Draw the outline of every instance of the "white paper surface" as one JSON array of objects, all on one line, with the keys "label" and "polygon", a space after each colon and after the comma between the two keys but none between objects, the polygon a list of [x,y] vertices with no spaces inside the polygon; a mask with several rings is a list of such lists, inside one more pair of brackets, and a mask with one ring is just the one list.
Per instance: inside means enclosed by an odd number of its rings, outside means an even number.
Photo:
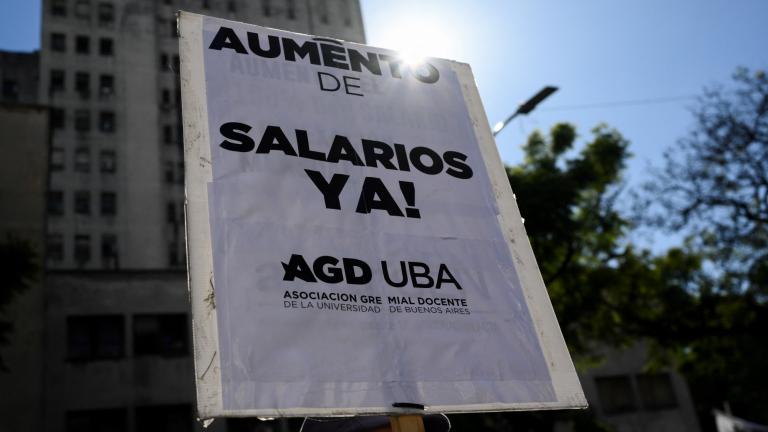
[{"label": "white paper surface", "polygon": [[[401,401],[433,406],[543,406],[561,404],[502,227],[497,202],[458,78],[449,60],[427,59],[440,72],[437,82],[423,83],[401,69],[399,78],[381,61],[381,75],[310,64],[309,59],[263,58],[249,50],[249,32],[256,34],[265,49],[268,36],[286,37],[302,45],[312,37],[204,17],[202,39],[212,181],[207,182],[218,348],[215,360],[220,378],[220,410],[228,412],[290,412],[333,409],[340,413],[379,410]],[[422,146],[442,157],[442,169],[435,173],[421,172],[412,158],[405,165],[394,156],[388,168],[382,161],[367,167],[364,139],[411,151]],[[268,127],[279,128],[295,154],[301,142],[326,160],[344,137],[365,166],[345,160],[334,162],[293,155],[271,139],[262,147],[261,139]],[[376,208],[361,212],[361,191],[366,181],[383,185],[404,217]],[[331,207],[306,170],[317,172],[328,182],[334,175],[348,176],[338,196],[338,209]],[[363,96],[320,90],[318,72],[349,77]],[[230,27],[248,52],[234,50],[231,37],[223,49],[210,49],[222,26]],[[350,285],[342,268],[345,260],[359,264],[351,276],[360,276],[360,265],[370,270],[369,282]],[[446,152],[459,152],[472,173],[454,164],[464,174],[450,175]],[[367,54],[394,55],[386,50],[346,43],[342,46]],[[254,140],[253,151],[236,151],[244,134]],[[423,274],[397,288],[410,266]],[[318,257],[334,257],[339,265],[312,266]],[[249,126],[234,135],[221,127],[234,122]],[[324,282],[337,273],[345,275],[344,282]],[[401,182],[412,183],[411,197]],[[433,162],[425,155],[420,160],[428,166]]]}]

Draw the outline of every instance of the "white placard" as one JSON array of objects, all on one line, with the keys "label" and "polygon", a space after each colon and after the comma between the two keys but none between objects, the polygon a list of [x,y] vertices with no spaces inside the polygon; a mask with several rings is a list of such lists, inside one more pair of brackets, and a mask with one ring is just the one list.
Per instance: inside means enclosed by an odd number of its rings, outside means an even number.
[{"label": "white placard", "polygon": [[552,310],[467,65],[435,58],[413,65],[402,63],[392,51],[191,14],[180,14],[180,42],[187,196],[187,224],[199,412],[202,417],[364,414],[401,412],[393,403],[423,404],[427,412],[457,412],[585,407],[586,403]]}]

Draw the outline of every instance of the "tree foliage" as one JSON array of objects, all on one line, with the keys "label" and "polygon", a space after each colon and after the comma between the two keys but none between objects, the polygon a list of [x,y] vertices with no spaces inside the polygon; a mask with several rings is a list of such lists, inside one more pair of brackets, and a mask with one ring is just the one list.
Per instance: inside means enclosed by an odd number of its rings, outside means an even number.
[{"label": "tree foliage", "polygon": [[[2,314],[6,312],[7,308],[17,296],[28,288],[37,275],[39,268],[37,264],[35,251],[30,243],[14,237],[9,237],[4,241],[0,243],[0,274],[2,278],[0,282],[0,347],[8,344],[10,335],[13,330],[13,323],[3,318]],[[0,371],[6,371],[7,367],[0,351]]]},{"label": "tree foliage", "polygon": [[647,185],[640,207],[645,210],[644,218],[652,226],[685,234],[688,246],[703,262],[701,271],[689,290],[695,307],[672,318],[676,323],[685,322],[684,331],[667,344],[668,349],[676,349],[676,360],[688,379],[701,419],[708,418],[710,410],[728,400],[735,414],[759,422],[768,423],[768,415],[763,408],[768,405],[768,373],[764,365],[768,350],[765,335],[768,325],[768,81],[765,73],[738,69],[731,87],[718,87],[706,90],[694,110],[694,126],[688,136],[666,152],[664,166]]}]

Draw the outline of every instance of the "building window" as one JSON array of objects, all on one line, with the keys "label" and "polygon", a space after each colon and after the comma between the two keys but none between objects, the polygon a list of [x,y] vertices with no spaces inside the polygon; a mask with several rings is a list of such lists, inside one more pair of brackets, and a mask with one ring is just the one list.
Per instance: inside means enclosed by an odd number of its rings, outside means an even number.
[{"label": "building window", "polygon": [[114,94],[114,76],[109,74],[102,74],[99,78],[99,94],[103,97],[110,96]]},{"label": "building window", "polygon": [[91,257],[90,236],[88,235],[75,235],[74,254],[75,260],[78,265],[83,265],[89,261]]},{"label": "building window", "polygon": [[262,15],[266,17],[268,17],[272,15],[272,11],[271,0],[262,0]]},{"label": "building window", "polygon": [[75,213],[82,215],[89,215],[91,212],[90,191],[80,190],[75,192],[74,197]]},{"label": "building window", "polygon": [[90,116],[90,112],[86,109],[80,109],[75,111],[75,130],[79,132],[89,132],[91,125]]},{"label": "building window", "polygon": [[102,56],[113,56],[114,52],[113,40],[110,38],[99,38],[99,54]]},{"label": "building window", "polygon": [[67,13],[67,9],[66,0],[51,0],[51,15],[56,16],[65,17]]},{"label": "building window", "polygon": [[636,411],[637,405],[629,375],[621,375],[619,376],[596,377],[595,381],[602,411],[606,415],[618,414]]},{"label": "building window", "polygon": [[88,20],[90,17],[91,9],[90,4],[90,0],[77,0],[75,6],[75,15],[79,18]]},{"label": "building window", "polygon": [[236,2],[233,0],[229,0],[227,3],[227,11],[230,13],[236,13],[237,9]]},{"label": "building window", "polygon": [[99,130],[104,133],[114,133],[116,128],[115,119],[115,113],[111,111],[101,111],[99,114]]},{"label": "building window", "polygon": [[10,100],[18,100],[19,94],[18,83],[14,80],[7,79],[2,81],[2,94],[3,98]]},{"label": "building window", "polygon": [[101,254],[103,266],[107,268],[118,268],[117,236],[110,234],[104,234],[101,239]]},{"label": "building window", "polygon": [[51,51],[64,52],[66,51],[66,36],[61,33],[51,33]]},{"label": "building window", "polygon": [[182,356],[188,354],[188,326],[186,314],[142,314],[133,316],[133,330],[134,354],[138,356],[145,355],[176,356]]},{"label": "building window", "polygon": [[174,143],[173,136],[173,126],[169,125],[164,125],[163,128],[163,142],[166,144],[172,145]]},{"label": "building window", "polygon": [[51,129],[65,129],[65,110],[60,108],[51,108]]},{"label": "building window", "polygon": [[174,202],[168,202],[166,208],[166,219],[168,223],[170,223],[174,224],[177,222],[176,207]]},{"label": "building window", "polygon": [[326,0],[320,0],[319,3],[319,12],[320,20],[322,24],[329,24],[329,23],[328,5]]},{"label": "building window", "polygon": [[135,410],[135,425],[137,431],[185,431],[194,429],[193,418],[194,418],[191,405],[164,405],[137,407]]},{"label": "building window", "polygon": [[100,198],[100,212],[102,216],[114,216],[116,213],[116,208],[117,204],[116,199],[116,194],[113,192],[102,192]]},{"label": "building window", "polygon": [[202,0],[202,9],[208,10],[209,8],[210,10],[210,0]]},{"label": "building window", "polygon": [[287,3],[287,18],[291,20],[295,20],[296,18],[296,9],[295,0],[288,0]]},{"label": "building window", "polygon": [[177,183],[183,185],[184,183],[184,166],[182,162],[178,162],[177,165]]},{"label": "building window", "polygon": [[170,90],[164,88],[161,92],[161,108],[164,109],[169,109],[171,105],[171,94]]},{"label": "building window", "polygon": [[104,24],[111,24],[114,20],[114,6],[110,3],[102,3],[104,2],[98,4],[98,17],[99,23]]},{"label": "building window", "polygon": [[164,53],[160,55],[160,71],[163,72],[168,71],[166,70],[170,69],[169,56]]},{"label": "building window", "polygon": [[342,0],[341,5],[343,16],[343,21],[345,26],[347,27],[351,27],[352,23],[352,12],[349,1],[347,0]]},{"label": "building window", "polygon": [[125,351],[124,316],[118,315],[95,315],[93,316],[73,316],[67,317],[67,351],[68,359],[72,361],[90,361],[95,360],[118,359],[124,357]]},{"label": "building window", "polygon": [[75,75],[75,90],[79,93],[82,98],[88,98],[90,95],[90,74],[86,72],[77,72]]},{"label": "building window", "polygon": [[65,154],[63,149],[59,148],[52,148],[50,155],[50,167],[51,171],[60,171],[64,169],[65,163]]},{"label": "building window", "polygon": [[179,73],[180,69],[180,57],[177,55],[173,55],[172,60],[172,62],[173,72],[178,73]]},{"label": "building window", "polygon": [[169,266],[174,267],[179,266],[180,263],[179,256],[178,246],[176,242],[172,242],[168,244],[168,248]]},{"label": "building window", "polygon": [[174,182],[175,175],[174,174],[174,166],[173,162],[167,161],[164,164],[164,176],[165,182],[169,184],[173,184]]},{"label": "building window", "polygon": [[59,216],[64,214],[64,195],[63,191],[53,190],[48,192],[47,207],[47,213],[50,215]]},{"label": "building window", "polygon": [[75,149],[74,170],[77,172],[86,173],[90,172],[91,168],[91,160],[89,148],[83,147]]},{"label": "building window", "polygon": [[65,91],[65,71],[57,69],[52,69],[50,79],[50,92]]},{"label": "building window", "polygon": [[63,235],[59,233],[49,233],[46,238],[46,256],[48,261],[59,262],[63,260],[64,250],[63,239]]},{"label": "building window", "polygon": [[678,404],[670,376],[667,372],[658,374],[641,374],[636,377],[639,395],[643,408],[650,411],[676,408]]},{"label": "building window", "polygon": [[90,40],[88,36],[77,35],[75,41],[75,50],[77,54],[83,54],[85,55],[90,54]]},{"label": "building window", "polygon": [[119,408],[114,409],[83,410],[75,411],[70,411],[66,413],[66,432],[96,432],[100,431],[119,432],[127,432],[127,409]]},{"label": "building window", "polygon": [[112,150],[101,150],[100,155],[99,164],[101,173],[116,173],[116,153]]},{"label": "building window", "polygon": [[169,24],[169,31],[170,31],[169,35],[174,38],[178,38],[178,34],[177,23],[175,20],[170,20],[168,24]]}]

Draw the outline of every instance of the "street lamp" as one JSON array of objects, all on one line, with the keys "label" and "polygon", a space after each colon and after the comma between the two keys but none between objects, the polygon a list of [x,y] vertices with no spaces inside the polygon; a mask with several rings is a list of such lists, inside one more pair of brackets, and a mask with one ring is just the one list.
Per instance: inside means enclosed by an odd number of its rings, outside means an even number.
[{"label": "street lamp", "polygon": [[494,137],[503,130],[508,123],[519,114],[528,114],[540,103],[545,99],[558,90],[558,87],[550,86],[546,86],[528,100],[520,105],[517,110],[503,121],[496,124],[493,129],[493,135]]}]

